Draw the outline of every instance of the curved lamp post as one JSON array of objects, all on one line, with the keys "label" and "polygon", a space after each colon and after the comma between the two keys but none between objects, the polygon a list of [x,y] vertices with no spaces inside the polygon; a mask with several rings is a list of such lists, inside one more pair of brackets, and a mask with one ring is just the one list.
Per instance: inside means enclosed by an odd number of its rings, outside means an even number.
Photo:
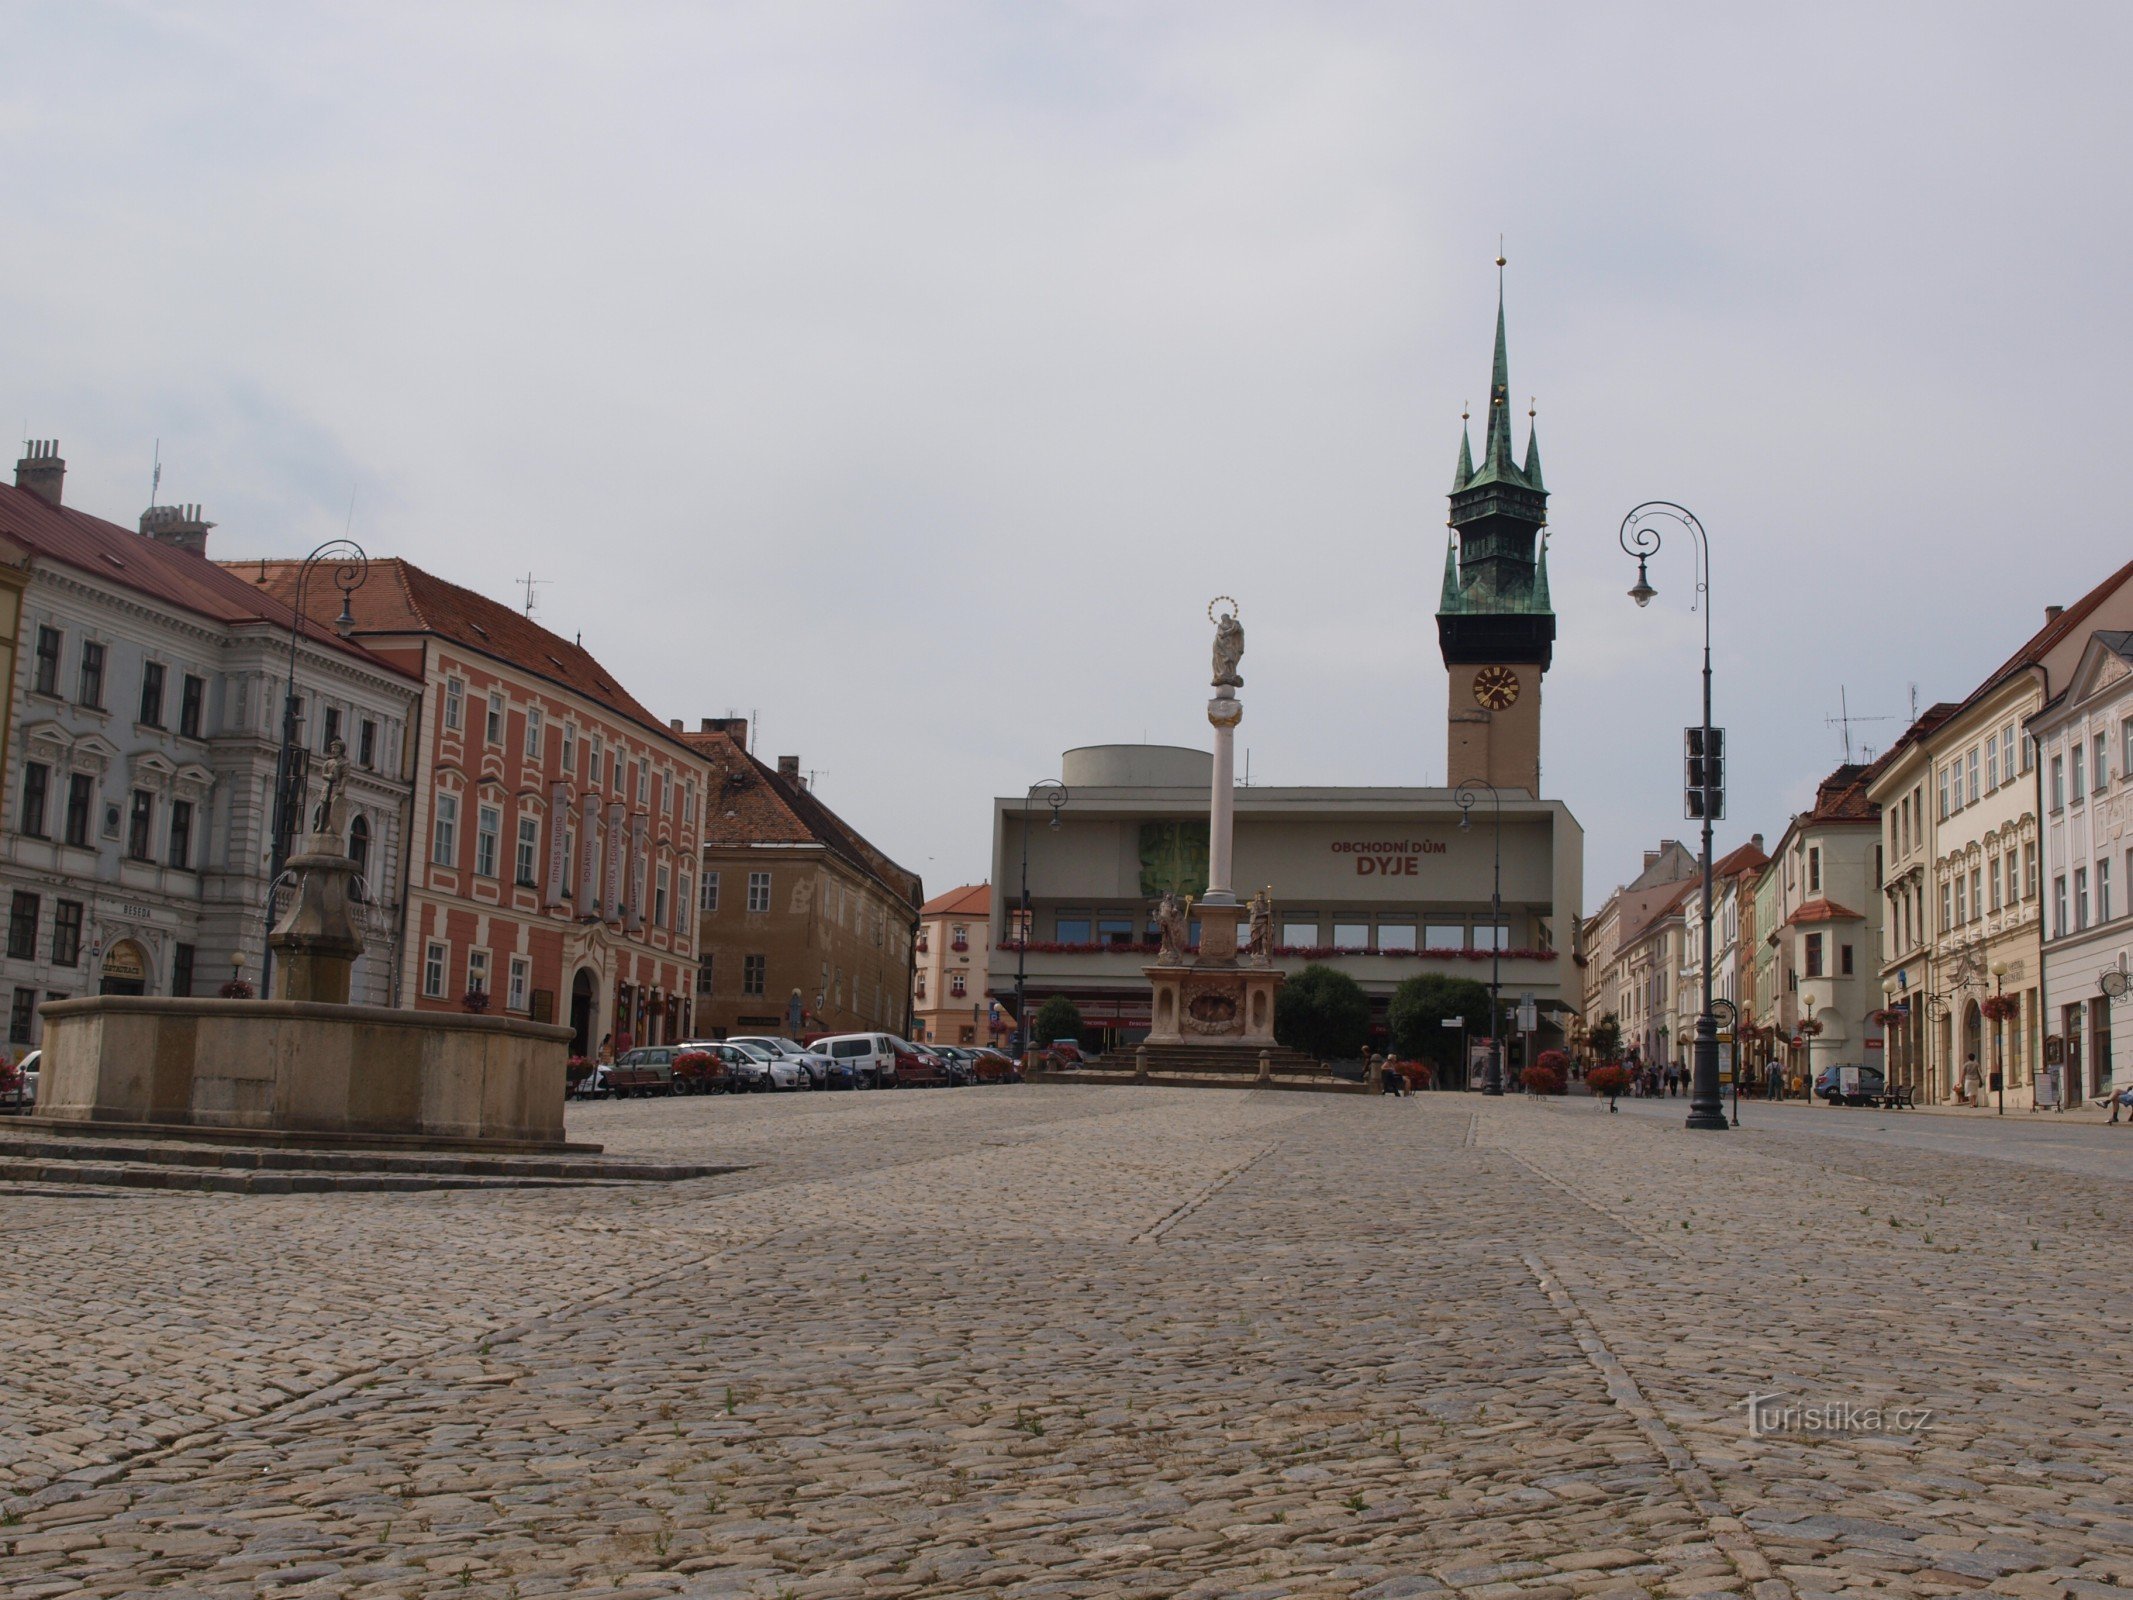
[{"label": "curved lamp post", "polygon": [[341,609],[332,626],[345,639],[356,626],[350,604],[351,595],[366,582],[369,557],[352,539],[342,538],[321,543],[300,563],[292,604],[280,748],[277,757],[270,867],[265,898],[260,997],[271,997],[272,950],[264,935],[271,932],[275,920],[274,897],[287,866],[289,847],[304,805],[303,780],[307,770],[299,761],[297,745],[298,695],[298,647],[308,586],[315,567],[331,567],[331,579],[341,596]]},{"label": "curved lamp post", "polygon": [[1718,1080],[1716,1021],[1713,1011],[1712,934],[1713,911],[1713,817],[1715,794],[1711,705],[1712,692],[1708,544],[1705,531],[1695,515],[1676,503],[1654,500],[1635,506],[1622,521],[1619,538],[1622,549],[1638,559],[1637,582],[1628,593],[1642,609],[1658,593],[1648,580],[1647,560],[1661,549],[1661,533],[1654,521],[1672,521],[1692,534],[1696,547],[1695,606],[1703,612],[1704,632],[1702,672],[1702,762],[1701,1011],[1696,1024],[1692,1061],[1691,1102],[1686,1124],[1689,1129],[1724,1131],[1727,1127]]},{"label": "curved lamp post", "polygon": [[1025,1063],[1030,1046],[1030,1027],[1025,1004],[1026,951],[1032,929],[1028,876],[1029,836],[1029,817],[1032,801],[1041,798],[1051,810],[1049,827],[1056,832],[1060,827],[1060,812],[1071,796],[1064,783],[1054,780],[1043,780],[1027,787],[1022,808],[1020,884],[1015,1002],[1016,1058],[1018,1063]]},{"label": "curved lamp post", "polygon": [[1502,1095],[1501,1042],[1500,962],[1503,934],[1500,887],[1501,849],[1501,821],[1500,792],[1487,779],[1473,778],[1461,782],[1453,797],[1461,812],[1460,829],[1465,832],[1469,827],[1471,807],[1478,801],[1477,787],[1487,789],[1491,796],[1494,826],[1491,944],[1491,1037],[1489,1058],[1482,1093],[1489,1096]]}]

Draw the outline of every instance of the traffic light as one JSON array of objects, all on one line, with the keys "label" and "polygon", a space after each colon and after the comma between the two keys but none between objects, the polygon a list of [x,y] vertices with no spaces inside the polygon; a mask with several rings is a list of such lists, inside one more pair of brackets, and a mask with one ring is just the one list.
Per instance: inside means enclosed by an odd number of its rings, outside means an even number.
[{"label": "traffic light", "polygon": [[1725,814],[1724,776],[1725,756],[1725,734],[1722,728],[1709,729],[1709,749],[1705,748],[1705,729],[1699,726],[1685,729],[1685,815],[1692,820],[1705,819],[1705,796],[1708,788],[1711,819],[1722,819]]}]

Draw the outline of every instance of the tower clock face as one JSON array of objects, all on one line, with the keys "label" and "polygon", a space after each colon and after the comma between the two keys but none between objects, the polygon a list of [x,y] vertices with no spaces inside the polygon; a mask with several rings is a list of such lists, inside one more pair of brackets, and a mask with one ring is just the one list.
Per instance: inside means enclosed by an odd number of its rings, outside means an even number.
[{"label": "tower clock face", "polygon": [[1477,704],[1489,710],[1500,711],[1510,708],[1518,699],[1521,688],[1520,681],[1515,671],[1505,666],[1490,666],[1479,669],[1473,680],[1473,693]]}]

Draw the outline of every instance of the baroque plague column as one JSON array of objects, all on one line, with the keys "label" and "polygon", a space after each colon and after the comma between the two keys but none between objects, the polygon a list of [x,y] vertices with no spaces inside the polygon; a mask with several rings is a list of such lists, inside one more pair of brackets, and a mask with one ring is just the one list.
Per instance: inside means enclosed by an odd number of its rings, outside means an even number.
[{"label": "baroque plague column", "polygon": [[[1207,609],[1216,626],[1212,682],[1215,692],[1206,710],[1215,735],[1211,786],[1208,889],[1198,903],[1166,893],[1155,909],[1162,942],[1155,964],[1144,969],[1153,987],[1150,1046],[1273,1047],[1275,996],[1284,976],[1271,966],[1271,902],[1264,890],[1248,904],[1238,902],[1233,887],[1235,732],[1244,712],[1236,691],[1244,685],[1238,669],[1244,649],[1244,633],[1233,597],[1222,596]],[[1239,961],[1239,925],[1250,919],[1250,956]],[[1189,930],[1195,911],[1202,927],[1197,950],[1188,951]],[[1230,606],[1216,619],[1215,604],[1224,601]]]}]

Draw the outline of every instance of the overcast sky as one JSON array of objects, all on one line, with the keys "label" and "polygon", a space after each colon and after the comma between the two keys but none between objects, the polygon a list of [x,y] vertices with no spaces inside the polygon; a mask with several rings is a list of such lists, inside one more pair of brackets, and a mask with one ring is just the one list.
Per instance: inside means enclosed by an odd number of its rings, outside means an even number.
[{"label": "overcast sky", "polygon": [[[1242,744],[1261,783],[1441,784],[1446,686],[1433,627],[1462,402],[1486,400],[1499,232],[1506,238],[1512,394],[1538,397],[1561,635],[1545,691],[1544,782],[1586,825],[1588,910],[1680,821],[1678,737],[1698,704],[1690,549],[1670,544],[1652,568],[1661,598],[1639,614],[1615,530],[1639,499],[1685,501],[1712,533],[1718,719],[1732,728],[1731,841],[1781,827],[1843,753],[1836,711],[1886,718],[1968,690],[2042,620],[2127,557],[2129,33],[2124,6],[724,5],[98,5],[10,6],[0,125],[10,229],[0,256],[0,409],[28,436],[62,440],[71,504],[131,523],[161,438],[164,500],[204,503],[218,556],[300,553],[347,523],[363,543],[514,603],[530,570],[546,625],[582,637],[662,717],[760,713],[760,756],[799,752],[829,802],[936,891],[986,874],[988,799],[1055,773],[1064,747],[1141,739],[1206,745],[1207,598],[1237,595],[1249,632]],[[1854,746],[1886,746],[1902,721],[1859,722]]]}]

